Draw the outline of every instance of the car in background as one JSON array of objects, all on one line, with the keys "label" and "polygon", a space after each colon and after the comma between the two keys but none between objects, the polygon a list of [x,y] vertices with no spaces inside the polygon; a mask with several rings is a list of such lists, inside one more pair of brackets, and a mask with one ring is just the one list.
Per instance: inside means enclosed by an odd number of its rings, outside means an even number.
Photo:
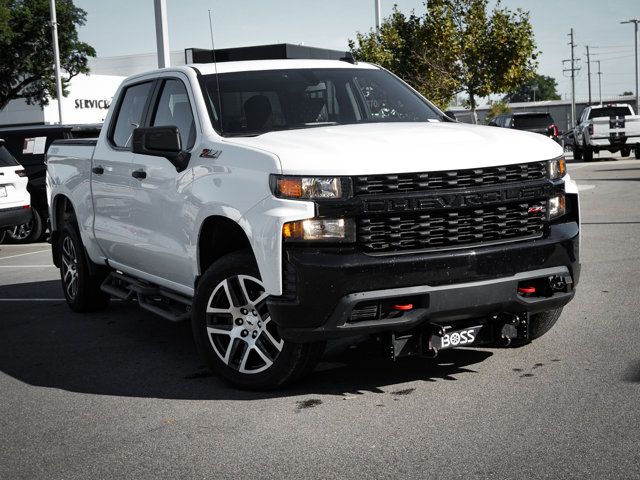
[{"label": "car in background", "polygon": [[30,205],[30,195],[27,190],[28,179],[24,169],[11,154],[4,145],[4,141],[0,140],[0,241],[5,235],[6,229],[27,222],[31,216]]},{"label": "car in background", "polygon": [[489,125],[498,127],[509,128],[537,133],[545,135],[558,142],[559,130],[550,114],[543,112],[515,112],[496,116],[490,121]]},{"label": "car in background", "polygon": [[24,168],[28,181],[28,190],[31,196],[31,204],[30,217],[23,223],[7,229],[4,242],[24,244],[40,241],[44,238],[47,229],[48,211],[45,182],[46,167],[45,162],[45,154],[46,150],[54,140],[65,139],[79,139],[95,137],[99,134],[102,124],[89,124],[85,125],[44,125],[16,126],[0,128],[0,139],[4,139],[6,148]]},{"label": "car in background", "polygon": [[604,150],[613,153],[620,151],[622,157],[629,157],[633,148],[635,152],[635,158],[640,160],[640,116],[635,114],[632,107],[627,104],[606,104],[608,105],[589,106],[584,109],[577,124],[574,129],[574,160],[593,161],[593,154]]}]

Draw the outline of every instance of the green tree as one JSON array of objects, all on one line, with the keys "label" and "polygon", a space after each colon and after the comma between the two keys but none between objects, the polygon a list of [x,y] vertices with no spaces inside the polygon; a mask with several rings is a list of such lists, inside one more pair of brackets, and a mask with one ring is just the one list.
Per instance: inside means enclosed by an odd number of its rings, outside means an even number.
[{"label": "green tree", "polygon": [[375,63],[397,74],[413,87],[440,107],[445,109],[459,88],[459,67],[457,60],[460,54],[459,42],[456,35],[452,8],[447,0],[432,0],[427,3],[425,16],[419,17],[412,12],[408,17],[395,6],[392,13],[382,24],[379,35],[372,31],[365,34],[356,33],[356,41],[349,40],[349,47],[357,59]]},{"label": "green tree", "polygon": [[[13,99],[23,98],[30,104],[46,105],[49,97],[56,98],[56,92],[52,40],[50,22],[50,9],[48,0],[0,0],[0,109],[5,107]],[[56,5],[63,90],[63,95],[67,94],[66,88],[70,79],[79,74],[88,72],[88,57],[95,56],[95,50],[87,44],[78,40],[77,27],[85,24],[86,12],[75,6],[72,0],[57,0]]]},{"label": "green tree", "polygon": [[523,102],[539,101],[546,100],[560,100],[561,98],[557,91],[557,82],[553,77],[535,74],[535,76],[525,82],[509,93],[504,98],[505,101],[510,103]]},{"label": "green tree", "polygon": [[474,121],[478,98],[492,94],[509,92],[529,79],[535,70],[537,53],[528,13],[518,9],[514,12],[504,7],[498,0],[492,10],[488,12],[488,0],[429,0],[424,15],[418,16],[414,13],[407,17],[395,8],[393,14],[384,21],[379,36],[374,32],[363,34],[357,33],[357,42],[350,41],[350,46],[357,59],[377,63],[399,75],[443,108],[458,92],[466,92],[466,104],[472,110]]},{"label": "green tree", "polygon": [[629,96],[633,95],[633,92],[631,91],[625,91],[620,95],[623,96]]},{"label": "green tree", "polygon": [[499,115],[511,112],[511,109],[507,103],[503,101],[499,100],[500,101],[494,101],[490,108],[485,119],[485,123],[489,123],[492,119]]}]

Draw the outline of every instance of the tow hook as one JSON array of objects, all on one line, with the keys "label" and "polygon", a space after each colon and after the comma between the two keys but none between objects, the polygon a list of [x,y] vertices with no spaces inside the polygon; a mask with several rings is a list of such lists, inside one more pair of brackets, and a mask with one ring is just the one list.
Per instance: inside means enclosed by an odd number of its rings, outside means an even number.
[{"label": "tow hook", "polygon": [[502,313],[494,316],[494,319],[498,321],[499,335],[497,339],[498,344],[505,347],[511,345],[516,340],[524,340],[528,339],[529,315],[528,313],[517,314],[507,313]]}]

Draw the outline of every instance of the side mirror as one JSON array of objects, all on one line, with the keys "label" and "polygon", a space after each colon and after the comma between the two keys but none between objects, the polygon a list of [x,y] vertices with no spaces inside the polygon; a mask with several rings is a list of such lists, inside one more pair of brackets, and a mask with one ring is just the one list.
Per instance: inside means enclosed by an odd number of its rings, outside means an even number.
[{"label": "side mirror", "polygon": [[183,171],[188,165],[190,154],[182,150],[181,139],[179,129],[175,126],[157,126],[153,127],[141,127],[134,129],[132,147],[133,153],[155,156],[165,157],[173,164],[178,172]]}]

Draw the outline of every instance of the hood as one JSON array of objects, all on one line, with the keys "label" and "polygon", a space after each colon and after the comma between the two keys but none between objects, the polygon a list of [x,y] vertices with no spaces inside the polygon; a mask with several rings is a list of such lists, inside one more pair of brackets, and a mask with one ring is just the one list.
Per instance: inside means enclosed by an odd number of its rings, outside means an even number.
[{"label": "hood", "polygon": [[272,132],[253,137],[235,137],[224,139],[230,143],[248,146],[269,152],[280,158],[282,173],[297,175],[357,175],[465,169],[553,159],[562,155],[563,150],[556,142],[542,135],[503,128],[444,122],[423,123],[389,123],[344,125]]}]

